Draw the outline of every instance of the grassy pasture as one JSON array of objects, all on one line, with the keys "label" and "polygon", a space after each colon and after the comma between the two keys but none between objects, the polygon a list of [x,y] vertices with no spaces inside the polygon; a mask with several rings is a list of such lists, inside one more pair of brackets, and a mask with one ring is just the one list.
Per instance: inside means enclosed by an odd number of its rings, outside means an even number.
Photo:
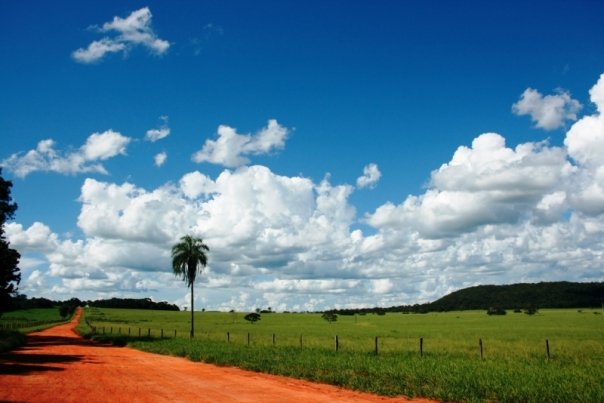
[{"label": "grassy pasture", "polygon": [[58,307],[56,308],[40,308],[19,310],[7,312],[3,313],[0,321],[12,321],[16,320],[29,321],[62,321],[59,311]]},{"label": "grassy pasture", "polygon": [[26,344],[26,338],[23,333],[27,333],[43,329],[64,321],[59,314],[59,308],[40,308],[38,309],[19,310],[4,313],[0,319],[0,352],[6,352]]},{"label": "grassy pasture", "polygon": [[3,313],[2,317],[0,317],[0,328],[10,328],[13,326],[18,327],[19,331],[26,333],[46,328],[65,321],[60,315],[58,307],[56,308],[38,308],[12,311]]},{"label": "grassy pasture", "polygon": [[[259,322],[251,324],[243,320],[244,313],[196,312],[196,339],[191,342],[188,338],[190,312],[178,312],[100,309],[87,309],[86,315],[99,333],[104,325],[107,336],[112,326],[113,338],[120,328],[121,334],[138,335],[139,326],[144,336],[150,328],[152,336],[159,336],[160,329],[164,329],[165,340],[137,338],[126,339],[132,346],[149,351],[188,357],[195,360],[308,379],[386,395],[426,396],[442,400],[465,401],[604,401],[604,317],[598,310],[543,310],[533,316],[510,312],[505,316],[488,316],[482,311],[417,314],[390,313],[386,315],[339,316],[337,322],[329,324],[317,314],[264,314]],[[545,339],[550,343],[551,360],[546,360]],[[478,339],[483,339],[484,359],[480,359]],[[424,355],[419,355],[419,337],[424,339]],[[335,352],[334,335],[340,338],[339,352]],[[376,335],[378,339],[379,355],[374,354]],[[246,345],[248,332],[250,336],[250,347]],[[273,333],[277,342],[273,347]],[[304,345],[300,349],[300,335]],[[230,343],[226,344],[229,331]],[[173,338],[175,328],[178,336]]]}]

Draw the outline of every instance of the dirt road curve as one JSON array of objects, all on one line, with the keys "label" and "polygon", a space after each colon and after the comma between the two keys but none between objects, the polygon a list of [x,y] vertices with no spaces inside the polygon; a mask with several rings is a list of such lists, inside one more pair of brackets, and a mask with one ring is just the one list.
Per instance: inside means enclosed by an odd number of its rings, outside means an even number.
[{"label": "dirt road curve", "polygon": [[126,348],[101,345],[84,340],[75,334],[72,329],[78,321],[76,317],[72,323],[30,334],[28,346],[8,354],[0,354],[0,401],[37,402],[160,402],[334,402],[409,402],[404,398],[392,399],[345,390],[332,386],[246,371],[235,368],[226,368],[200,363],[194,363],[182,358],[157,355]]}]

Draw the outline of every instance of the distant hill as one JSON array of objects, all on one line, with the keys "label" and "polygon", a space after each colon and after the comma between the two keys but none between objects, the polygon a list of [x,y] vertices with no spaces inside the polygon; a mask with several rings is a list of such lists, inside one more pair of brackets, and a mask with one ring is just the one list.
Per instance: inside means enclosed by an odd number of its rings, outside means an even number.
[{"label": "distant hill", "polygon": [[428,304],[431,311],[465,310],[476,309],[487,309],[491,307],[499,307],[507,309],[522,309],[532,306],[538,308],[576,308],[601,307],[604,300],[604,282],[596,283],[550,282],[542,282],[537,284],[525,283],[506,285],[484,285],[471,287],[456,291]]},{"label": "distant hill", "polygon": [[483,285],[466,288],[451,293],[431,303],[397,306],[386,308],[340,309],[331,311],[344,315],[371,313],[382,314],[386,312],[399,312],[422,313],[438,311],[473,310],[487,309],[494,307],[505,309],[552,308],[580,308],[601,307],[604,302],[604,282],[581,283],[569,282],[542,282],[540,283],[524,283],[508,285]]}]

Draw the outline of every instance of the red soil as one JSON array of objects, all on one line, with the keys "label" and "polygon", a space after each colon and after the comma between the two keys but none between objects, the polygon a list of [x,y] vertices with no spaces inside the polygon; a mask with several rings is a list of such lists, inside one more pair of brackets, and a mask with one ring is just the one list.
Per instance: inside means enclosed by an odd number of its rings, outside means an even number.
[{"label": "red soil", "polygon": [[73,328],[78,322],[79,312],[71,323],[28,335],[28,346],[7,354],[0,354],[0,401],[39,402],[75,401],[80,402],[148,402],[163,401],[186,402],[414,402],[428,402],[428,400],[410,400],[404,397],[390,398],[346,390],[334,386],[312,383],[300,380],[193,362],[180,358],[147,353],[128,348],[102,345],[84,340],[74,333]]}]

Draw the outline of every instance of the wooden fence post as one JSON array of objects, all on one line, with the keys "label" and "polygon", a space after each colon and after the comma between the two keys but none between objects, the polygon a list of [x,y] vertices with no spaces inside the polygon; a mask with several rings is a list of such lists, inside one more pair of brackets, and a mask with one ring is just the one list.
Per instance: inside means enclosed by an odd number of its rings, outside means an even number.
[{"label": "wooden fence post", "polygon": [[174,338],[176,338],[177,334],[176,328],[174,331]]},{"label": "wooden fence post", "polygon": [[546,350],[546,355],[548,362],[550,358],[550,351],[549,340],[547,339],[545,340]]},{"label": "wooden fence post", "polygon": [[420,356],[423,357],[423,338],[422,336],[419,340],[419,344]]},{"label": "wooden fence post", "polygon": [[250,334],[248,331],[247,336],[247,346],[251,345],[250,344]]},{"label": "wooden fence post", "polygon": [[276,337],[274,333],[272,335],[272,343],[274,347],[276,343]]},{"label": "wooden fence post", "polygon": [[138,337],[141,337],[141,329],[139,326],[138,331]]},{"label": "wooden fence post", "polygon": [[151,335],[151,330],[152,329],[148,328],[148,337],[152,336]]},{"label": "wooden fence post", "polygon": [[480,357],[482,361],[483,359],[483,342],[481,338],[480,337],[479,341]]},{"label": "wooden fence post", "polygon": [[110,327],[110,334],[112,334],[113,327]]},{"label": "wooden fence post", "polygon": [[161,330],[161,334],[160,338],[162,338],[162,340],[164,336],[163,327]]},{"label": "wooden fence post", "polygon": [[300,348],[303,348],[303,337],[304,336],[300,335],[300,341],[299,339],[300,343]]},{"label": "wooden fence post", "polygon": [[129,326],[128,330],[128,334],[130,337],[131,333],[131,329]]},{"label": "wooden fence post", "polygon": [[375,339],[375,355],[378,355],[378,336],[376,336]]},{"label": "wooden fence post", "polygon": [[230,344],[230,332],[227,332],[227,344]]},{"label": "wooden fence post", "polygon": [[339,348],[339,339],[337,335],[335,337],[335,351],[338,352]]}]

